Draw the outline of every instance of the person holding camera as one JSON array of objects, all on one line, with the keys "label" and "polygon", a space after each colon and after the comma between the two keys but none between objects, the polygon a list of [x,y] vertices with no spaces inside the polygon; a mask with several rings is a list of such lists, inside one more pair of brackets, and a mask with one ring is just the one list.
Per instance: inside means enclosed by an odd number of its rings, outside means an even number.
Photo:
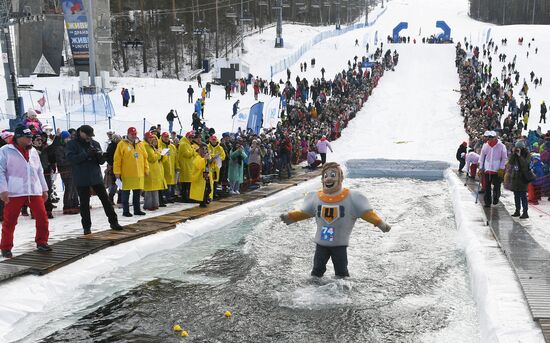
[{"label": "person holding camera", "polygon": [[90,202],[91,189],[99,197],[112,229],[119,230],[123,229],[118,222],[117,216],[106,192],[100,167],[105,161],[100,145],[97,141],[93,140],[94,135],[94,131],[92,127],[88,125],[82,125],[77,131],[77,138],[68,142],[66,149],[66,157],[72,163],[73,178],[80,200],[80,211],[84,233],[86,235],[91,233]]}]

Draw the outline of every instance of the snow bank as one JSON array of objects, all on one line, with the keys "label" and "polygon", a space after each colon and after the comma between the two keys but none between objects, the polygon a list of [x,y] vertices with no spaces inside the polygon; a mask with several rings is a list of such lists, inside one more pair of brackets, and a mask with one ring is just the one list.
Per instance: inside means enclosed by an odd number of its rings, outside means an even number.
[{"label": "snow bank", "polygon": [[473,296],[477,304],[482,342],[545,342],[537,322],[533,321],[522,292],[511,267],[491,233],[479,204],[475,204],[471,192],[466,188],[461,180],[449,169],[446,176],[452,195],[456,226],[459,233],[459,238],[467,259]]}]

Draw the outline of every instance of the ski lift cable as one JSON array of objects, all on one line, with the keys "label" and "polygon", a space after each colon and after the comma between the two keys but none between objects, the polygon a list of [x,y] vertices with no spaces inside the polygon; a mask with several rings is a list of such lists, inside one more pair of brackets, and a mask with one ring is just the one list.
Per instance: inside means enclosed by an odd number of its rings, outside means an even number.
[{"label": "ski lift cable", "polygon": [[[216,8],[215,4],[207,8],[201,8],[192,10],[188,8],[181,8],[173,10],[172,9],[160,10],[155,12],[156,15],[161,15],[182,14],[186,14],[195,12],[208,11],[215,10]],[[218,5],[218,10],[221,9],[234,7],[239,5],[229,3],[225,5]],[[130,17],[134,15],[128,13],[124,14],[120,13],[121,14],[112,14],[111,17]],[[255,0],[244,0],[243,4],[253,3]]]}]

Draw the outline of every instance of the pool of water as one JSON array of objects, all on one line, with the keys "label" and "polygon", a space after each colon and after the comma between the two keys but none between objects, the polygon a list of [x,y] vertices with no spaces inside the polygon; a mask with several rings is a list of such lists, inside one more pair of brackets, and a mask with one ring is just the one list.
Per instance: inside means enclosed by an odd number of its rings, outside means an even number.
[{"label": "pool of water", "polygon": [[[146,258],[104,277],[96,284],[66,299],[73,309],[69,314],[47,321],[23,341],[41,339],[45,342],[160,342],[179,342],[182,338],[172,332],[171,327],[177,323],[190,333],[185,340],[193,342],[474,342],[480,341],[477,314],[470,290],[464,254],[458,247],[449,191],[445,181],[423,181],[407,179],[348,179],[348,187],[360,190],[367,196],[373,206],[393,227],[390,233],[384,234],[367,222],[357,221],[348,250],[350,278],[335,280],[331,262],[323,279],[314,279],[309,276],[315,246],[312,240],[315,230],[314,221],[310,220],[286,227],[278,218],[280,213],[299,206],[301,200],[257,211],[239,222],[201,236],[185,246]],[[117,290],[109,297],[99,298],[96,293],[107,293],[106,289]],[[234,314],[230,319],[222,315],[227,309]],[[56,331],[44,337],[44,332]]]}]

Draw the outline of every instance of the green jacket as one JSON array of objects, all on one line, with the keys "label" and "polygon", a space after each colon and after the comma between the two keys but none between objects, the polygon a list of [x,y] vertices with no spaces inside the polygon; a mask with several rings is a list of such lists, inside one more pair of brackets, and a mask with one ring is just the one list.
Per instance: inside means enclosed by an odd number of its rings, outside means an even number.
[{"label": "green jacket", "polygon": [[511,181],[510,190],[518,192],[527,192],[528,188],[528,184],[526,176],[529,171],[529,157],[518,156],[517,154],[511,154],[509,159],[509,163],[511,170]]},{"label": "green jacket", "polygon": [[231,183],[237,181],[241,183],[244,181],[244,160],[248,157],[244,151],[235,150],[231,150],[229,162],[228,173],[228,178]]}]

